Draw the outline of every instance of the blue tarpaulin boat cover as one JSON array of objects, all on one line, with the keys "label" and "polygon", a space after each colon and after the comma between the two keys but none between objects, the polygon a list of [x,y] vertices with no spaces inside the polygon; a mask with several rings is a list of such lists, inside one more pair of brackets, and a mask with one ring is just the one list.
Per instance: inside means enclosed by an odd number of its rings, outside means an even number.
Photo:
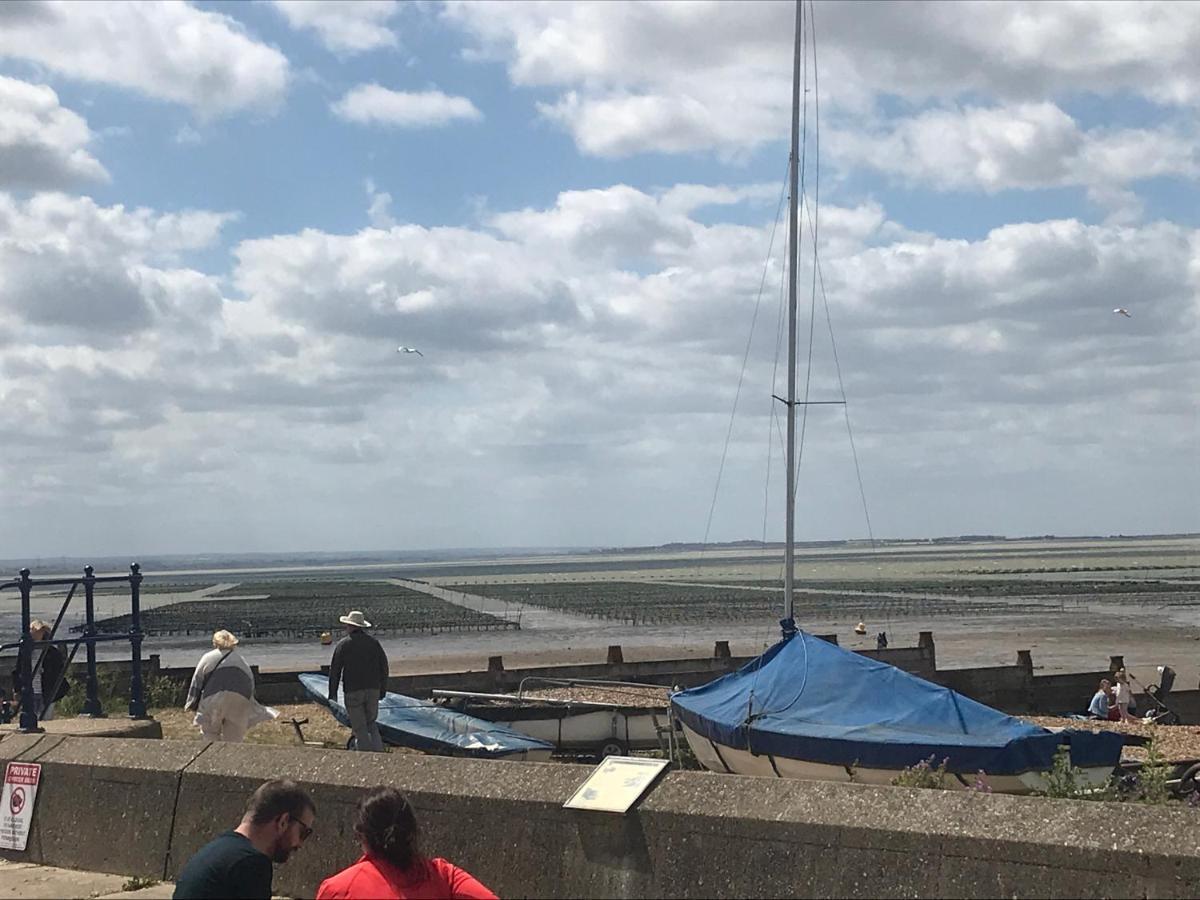
[{"label": "blue tarpaulin boat cover", "polygon": [[[488,758],[498,758],[530,751],[555,750],[555,744],[522,734],[507,727],[437,706],[404,695],[388,692],[380,702],[377,723],[385,743],[432,753]],[[328,699],[328,680],[326,676],[306,673],[298,676],[306,691],[330,710],[341,724],[349,726],[343,689],[340,685],[336,702]]]},{"label": "blue tarpaulin boat cover", "polygon": [[801,631],[792,638],[781,641],[741,669],[708,684],[672,695],[673,710],[689,728],[719,745],[767,755],[834,765],[899,770],[933,757],[935,766],[948,759],[947,771],[964,774],[1012,775],[1049,769],[1058,746],[1068,745],[1074,767],[1117,766],[1124,736],[1111,732],[1069,731],[1053,732],[1013,717],[879,661],[858,654]]}]

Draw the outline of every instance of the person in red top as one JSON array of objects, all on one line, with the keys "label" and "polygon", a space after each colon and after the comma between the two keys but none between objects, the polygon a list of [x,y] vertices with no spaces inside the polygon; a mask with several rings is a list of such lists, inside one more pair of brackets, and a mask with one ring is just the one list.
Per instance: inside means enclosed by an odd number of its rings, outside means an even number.
[{"label": "person in red top", "polygon": [[377,787],[363,797],[358,804],[355,827],[364,855],[354,864],[322,881],[317,893],[317,900],[460,900],[497,900],[497,896],[467,872],[440,858],[426,858],[418,850],[419,829],[413,809],[403,794],[394,788]]}]

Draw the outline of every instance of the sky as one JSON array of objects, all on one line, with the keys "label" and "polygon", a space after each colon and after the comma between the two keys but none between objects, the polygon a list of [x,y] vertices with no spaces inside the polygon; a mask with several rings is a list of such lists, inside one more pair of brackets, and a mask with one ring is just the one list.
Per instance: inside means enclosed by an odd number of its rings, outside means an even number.
[{"label": "sky", "polygon": [[[795,5],[785,2],[53,2],[10,0],[0,5],[0,497],[0,556],[641,545],[673,541],[781,539],[783,531],[780,404],[787,364],[779,333]],[[797,539],[1200,532],[1200,17],[1191,3],[816,3],[806,6],[799,348],[802,395],[847,404],[809,407],[797,493]]]}]

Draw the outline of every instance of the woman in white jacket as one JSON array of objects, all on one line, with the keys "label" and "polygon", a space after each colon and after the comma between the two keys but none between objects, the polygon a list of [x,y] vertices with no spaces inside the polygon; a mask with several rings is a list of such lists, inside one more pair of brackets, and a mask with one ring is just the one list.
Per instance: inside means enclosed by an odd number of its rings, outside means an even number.
[{"label": "woman in white jacket", "polygon": [[184,709],[197,711],[194,723],[200,727],[202,734],[206,739],[241,743],[250,727],[278,716],[278,711],[258,704],[255,699],[253,672],[237,649],[238,639],[226,629],[213,634],[213,649],[201,657],[193,675]]}]

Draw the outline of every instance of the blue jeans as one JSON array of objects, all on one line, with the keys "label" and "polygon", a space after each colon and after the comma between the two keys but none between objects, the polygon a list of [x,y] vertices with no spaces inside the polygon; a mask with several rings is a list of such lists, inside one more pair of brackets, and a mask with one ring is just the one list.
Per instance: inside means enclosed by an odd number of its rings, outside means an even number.
[{"label": "blue jeans", "polygon": [[376,722],[378,713],[379,695],[378,689],[371,689],[348,691],[344,693],[346,707],[355,739],[355,749],[359,751],[383,752],[383,742]]}]

